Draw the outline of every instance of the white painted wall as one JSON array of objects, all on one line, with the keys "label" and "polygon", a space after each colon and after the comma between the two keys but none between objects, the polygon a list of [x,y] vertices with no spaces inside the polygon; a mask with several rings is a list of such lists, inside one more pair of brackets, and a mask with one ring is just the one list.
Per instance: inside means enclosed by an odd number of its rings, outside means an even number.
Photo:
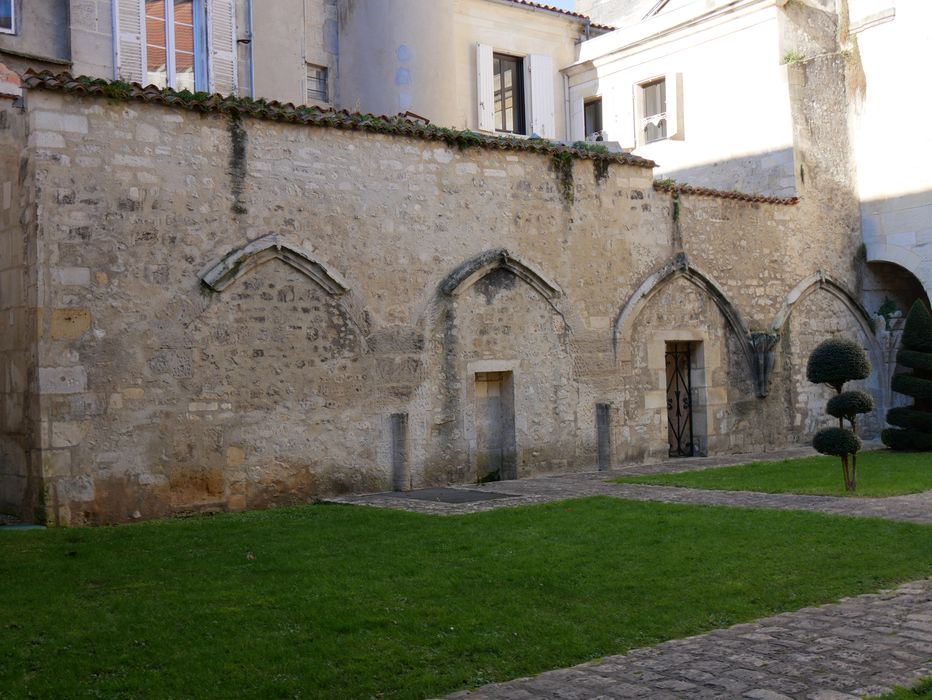
[{"label": "white painted wall", "polygon": [[856,118],[854,141],[860,199],[862,203],[862,228],[868,259],[894,262],[908,269],[920,279],[928,293],[932,293],[932,132],[928,125],[932,111],[932,92],[926,85],[925,75],[932,64],[932,2],[917,0],[850,0],[851,22],[859,46],[867,84],[865,99]]},{"label": "white painted wall", "polygon": [[[573,139],[584,138],[583,105],[588,98],[602,96],[606,138],[660,163],[656,174],[696,185],[791,196],[795,190],[792,149],[793,139],[786,70],[782,64],[778,7],[766,0],[735,2],[700,0],[584,43],[580,51],[580,62],[564,71],[570,76],[571,132]],[[680,73],[682,82],[681,132],[671,139],[638,146],[635,139],[636,121],[634,98],[636,85],[653,78]],[[668,114],[671,107],[668,91]]]}]

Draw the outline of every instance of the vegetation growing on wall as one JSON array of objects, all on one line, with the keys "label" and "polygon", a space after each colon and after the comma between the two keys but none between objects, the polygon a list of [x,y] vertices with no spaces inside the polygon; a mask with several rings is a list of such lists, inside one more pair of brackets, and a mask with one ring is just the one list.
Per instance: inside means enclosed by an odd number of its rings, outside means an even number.
[{"label": "vegetation growing on wall", "polygon": [[255,118],[350,130],[368,131],[442,142],[461,150],[472,147],[535,152],[545,154],[563,153],[572,158],[620,163],[649,168],[654,167],[655,162],[627,153],[610,153],[603,144],[575,144],[571,147],[555,142],[538,138],[529,139],[483,134],[467,130],[448,129],[408,118],[404,115],[390,116],[354,113],[304,105],[297,106],[268,100],[157,87],[84,76],[74,77],[67,73],[54,74],[48,71],[41,72],[27,71],[22,81],[27,89],[42,89],[104,97],[116,100],[154,102],[168,106],[193,111],[246,115]]},{"label": "vegetation growing on wall", "polygon": [[892,408],[887,415],[887,422],[896,427],[884,430],[881,437],[884,443],[893,449],[908,451],[932,451],[932,315],[923,303],[917,299],[908,313],[897,359],[897,364],[907,367],[910,371],[898,374],[893,378],[892,387],[895,392],[911,397],[913,401],[913,406]]}]

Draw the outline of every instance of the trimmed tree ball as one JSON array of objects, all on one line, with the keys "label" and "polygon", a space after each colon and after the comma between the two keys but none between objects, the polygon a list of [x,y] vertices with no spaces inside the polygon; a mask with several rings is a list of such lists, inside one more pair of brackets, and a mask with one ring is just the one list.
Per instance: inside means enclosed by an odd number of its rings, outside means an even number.
[{"label": "trimmed tree ball", "polygon": [[861,440],[849,430],[836,427],[821,429],[813,438],[813,447],[821,454],[840,456],[857,453],[861,447]]},{"label": "trimmed tree ball", "polygon": [[818,345],[809,357],[807,368],[807,379],[814,383],[831,385],[839,392],[846,381],[863,379],[869,376],[871,369],[871,365],[866,353],[862,346],[853,340],[846,338],[831,338]]},{"label": "trimmed tree ball", "polygon": [[853,390],[843,392],[833,397],[828,401],[826,409],[827,413],[833,417],[850,419],[858,414],[868,413],[873,410],[874,406],[873,398],[865,392],[857,390]]}]

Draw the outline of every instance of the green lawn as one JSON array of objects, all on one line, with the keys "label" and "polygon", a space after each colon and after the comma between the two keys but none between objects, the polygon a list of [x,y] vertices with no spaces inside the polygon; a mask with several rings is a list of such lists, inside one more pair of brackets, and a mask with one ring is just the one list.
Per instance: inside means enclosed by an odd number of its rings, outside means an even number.
[{"label": "green lawn", "polygon": [[613,478],[614,483],[635,483],[678,486],[714,490],[738,490],[771,493],[786,493],[870,497],[882,497],[921,492],[932,488],[932,453],[907,453],[880,450],[859,453],[857,463],[858,482],[856,493],[845,493],[840,461],[837,457],[819,456],[771,462],[763,462],[682,473]]},{"label": "green lawn", "polygon": [[314,506],[93,529],[0,532],[0,697],[211,697],[418,698],[528,674],[878,588],[932,574],[932,527],[799,513],[627,502],[609,498],[593,498],[463,516],[441,517],[360,507]]},{"label": "green lawn", "polygon": [[909,688],[897,687],[893,692],[878,699],[879,700],[932,700],[932,678],[929,678],[913,687]]}]

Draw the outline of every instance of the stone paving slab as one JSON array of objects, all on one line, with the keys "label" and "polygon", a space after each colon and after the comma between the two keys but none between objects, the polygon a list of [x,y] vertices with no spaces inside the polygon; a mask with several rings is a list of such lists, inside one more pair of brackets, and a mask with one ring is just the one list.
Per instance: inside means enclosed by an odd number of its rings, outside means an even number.
[{"label": "stone paving slab", "polygon": [[669,486],[607,483],[612,477],[689,471],[761,461],[779,460],[814,455],[814,451],[808,447],[766,453],[672,460],[652,465],[637,464],[610,471],[567,474],[496,482],[490,484],[449,487],[493,492],[509,496],[498,500],[457,504],[419,501],[401,498],[397,494],[383,493],[330,498],[330,502],[391,508],[431,514],[448,515],[481,512],[498,508],[528,505],[552,501],[600,495],[629,500],[787,510],[803,510],[835,515],[878,518],[919,523],[932,523],[932,491],[888,498],[870,498],[775,494],[735,491],[718,491]]},{"label": "stone paving slab", "polygon": [[894,590],[844,599],[838,603],[802,609],[684,639],[675,640],[570,668],[547,672],[535,677],[486,686],[448,696],[459,699],[537,700],[578,699],[611,700],[622,698],[747,698],[759,700],[854,700],[863,696],[888,692],[895,685],[909,685],[932,673],[932,578],[905,584]]}]

